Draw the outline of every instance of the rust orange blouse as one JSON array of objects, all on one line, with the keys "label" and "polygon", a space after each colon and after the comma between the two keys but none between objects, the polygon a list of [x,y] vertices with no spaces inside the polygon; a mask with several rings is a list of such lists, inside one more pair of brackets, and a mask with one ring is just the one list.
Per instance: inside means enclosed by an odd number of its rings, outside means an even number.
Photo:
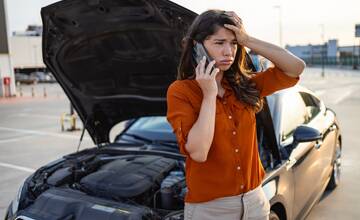
[{"label": "rust orange blouse", "polygon": [[[188,189],[184,202],[192,203],[209,201],[221,197],[237,195],[251,190],[260,185],[265,173],[259,157],[256,134],[256,125],[255,112],[249,107],[236,99],[235,94],[225,78],[224,77],[221,83],[226,92],[223,97],[217,96],[216,105],[216,113],[214,137],[206,161],[201,163],[192,160],[185,148],[188,133],[197,119],[200,110],[202,99],[202,92],[196,80],[176,80],[169,87],[167,93],[167,119],[171,125],[176,136],[181,153],[187,156],[186,161],[186,182]],[[277,67],[271,67],[266,70],[253,76],[252,79],[256,84],[257,88],[260,92],[261,97],[269,95],[276,91],[293,86],[298,82],[299,78],[290,77],[284,73]]]}]

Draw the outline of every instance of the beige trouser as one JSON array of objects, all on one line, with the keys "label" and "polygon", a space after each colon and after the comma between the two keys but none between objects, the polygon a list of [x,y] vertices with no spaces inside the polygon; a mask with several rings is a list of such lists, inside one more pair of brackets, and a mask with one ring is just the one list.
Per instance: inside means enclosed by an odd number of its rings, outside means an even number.
[{"label": "beige trouser", "polygon": [[267,199],[261,186],[259,186],[253,190],[239,195],[227,197],[223,197],[212,200],[207,202],[195,203],[185,203],[184,214],[184,220],[250,220],[268,220],[270,211],[270,205],[268,199]]}]

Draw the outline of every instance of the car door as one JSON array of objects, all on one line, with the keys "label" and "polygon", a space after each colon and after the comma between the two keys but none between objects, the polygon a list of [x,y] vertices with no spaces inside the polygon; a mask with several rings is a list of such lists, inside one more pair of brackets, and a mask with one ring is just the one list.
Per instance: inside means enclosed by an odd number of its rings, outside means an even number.
[{"label": "car door", "polygon": [[323,138],[322,142],[318,146],[318,151],[320,155],[317,160],[321,170],[318,177],[318,182],[320,183],[320,187],[319,192],[324,188],[327,181],[332,171],[332,163],[335,150],[336,140],[336,126],[334,123],[334,119],[335,115],[330,111],[328,111],[323,103],[318,98],[311,94],[304,91],[300,93],[305,103],[308,116],[308,120],[307,125],[317,129],[323,134]]},{"label": "car door", "polygon": [[300,216],[307,211],[309,204],[317,194],[320,185],[318,181],[322,168],[319,159],[321,156],[320,150],[315,147],[316,142],[306,142],[293,145],[293,133],[298,126],[309,122],[309,115],[307,112],[306,106],[299,92],[295,90],[291,90],[283,96],[283,103],[287,103],[282,106],[280,133],[281,137],[280,144],[282,148],[292,149],[288,159],[286,167],[289,171],[293,172],[294,182],[294,189],[293,216]]}]

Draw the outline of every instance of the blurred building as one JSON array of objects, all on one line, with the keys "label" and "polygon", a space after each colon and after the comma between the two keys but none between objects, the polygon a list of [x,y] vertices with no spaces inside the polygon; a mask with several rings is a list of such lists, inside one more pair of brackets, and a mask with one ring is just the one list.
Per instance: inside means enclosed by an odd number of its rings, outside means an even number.
[{"label": "blurred building", "polygon": [[9,37],[8,30],[6,4],[6,0],[0,0],[0,97],[11,97],[16,95],[15,78],[14,72],[18,72],[29,73],[34,71],[45,70],[45,66],[42,60],[42,49],[41,44],[42,26],[34,25],[29,25],[25,31],[19,32],[14,32],[13,36]]},{"label": "blurred building", "polygon": [[5,1],[4,0],[0,0],[0,97],[10,97],[15,95],[16,94],[14,78],[14,74],[11,61],[10,53],[9,49],[8,34],[7,18]]},{"label": "blurred building", "polygon": [[15,73],[28,73],[40,70],[43,71],[45,70],[45,66],[43,62],[42,53],[42,26],[29,25],[25,31],[19,31],[13,32],[13,36],[11,36],[9,40],[10,50],[11,57],[12,63]]},{"label": "blurred building", "polygon": [[332,39],[324,44],[320,44],[314,45],[310,44],[306,45],[299,45],[293,46],[287,45],[286,49],[293,53],[295,55],[301,58],[309,65],[321,65],[323,62],[325,65],[348,66],[354,66],[356,67],[360,65],[359,46],[353,45],[355,46],[338,46],[338,39]]},{"label": "blurred building", "polygon": [[11,97],[16,95],[15,80],[15,73],[23,73],[28,74],[32,72],[40,71],[44,72],[46,70],[42,56],[42,26],[34,25],[29,25],[25,31],[19,31],[13,32],[13,35],[9,37],[8,32],[5,0],[0,0],[0,72],[0,97]]},{"label": "blurred building", "polygon": [[24,31],[15,31],[13,32],[13,36],[42,36],[42,26],[36,25],[28,25],[27,29]]}]

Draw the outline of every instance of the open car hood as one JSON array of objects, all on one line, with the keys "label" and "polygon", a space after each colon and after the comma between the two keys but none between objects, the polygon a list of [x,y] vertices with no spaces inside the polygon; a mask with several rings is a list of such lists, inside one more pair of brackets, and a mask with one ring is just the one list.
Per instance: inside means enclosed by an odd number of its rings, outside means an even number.
[{"label": "open car hood", "polygon": [[42,8],[41,13],[43,24],[43,58],[47,67],[54,75],[73,105],[87,130],[96,144],[108,143],[110,129],[116,124],[124,120],[141,116],[166,114],[166,91],[170,83],[175,80],[177,67],[181,52],[181,40],[189,26],[197,14],[172,2],[164,0],[64,0]]}]

